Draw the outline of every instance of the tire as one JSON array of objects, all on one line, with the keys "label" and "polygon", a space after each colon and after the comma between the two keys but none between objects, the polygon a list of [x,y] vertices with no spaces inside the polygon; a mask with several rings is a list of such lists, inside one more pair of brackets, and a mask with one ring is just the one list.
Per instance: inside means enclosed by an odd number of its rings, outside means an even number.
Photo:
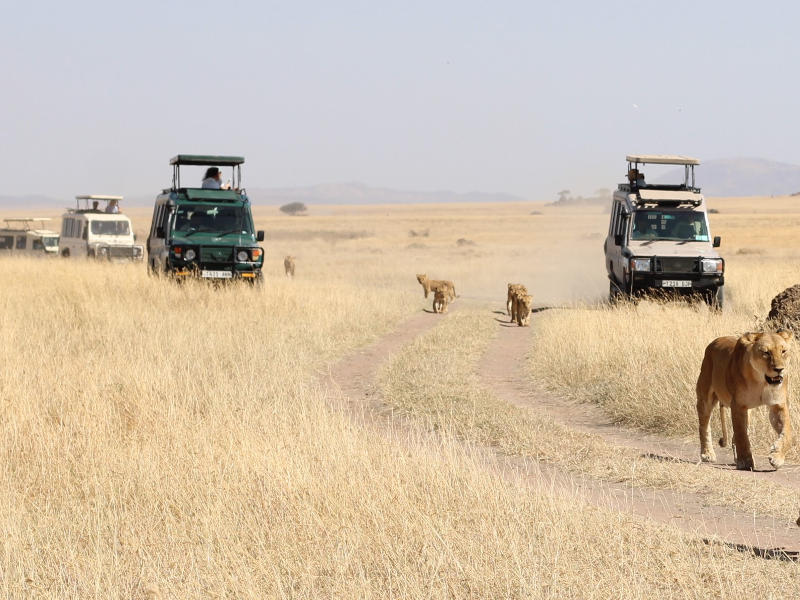
[{"label": "tire", "polygon": [[61,256],[64,258],[68,258],[70,257],[70,253],[68,248],[62,251]]},{"label": "tire", "polygon": [[609,285],[609,305],[615,306],[620,303],[623,298],[623,294],[624,294],[613,280],[610,280]]}]

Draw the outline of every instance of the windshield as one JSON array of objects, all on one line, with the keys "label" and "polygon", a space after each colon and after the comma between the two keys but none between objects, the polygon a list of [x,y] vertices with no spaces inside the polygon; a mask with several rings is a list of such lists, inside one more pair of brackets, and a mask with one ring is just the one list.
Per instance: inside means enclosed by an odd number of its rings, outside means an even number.
[{"label": "windshield", "polygon": [[636,212],[633,221],[633,228],[631,234],[631,240],[637,241],[652,240],[693,241],[710,241],[704,213],[691,211],[676,211],[642,210]]},{"label": "windshield", "polygon": [[49,248],[57,247],[58,245],[59,238],[56,236],[50,236],[46,237],[42,237],[43,245]]},{"label": "windshield", "polygon": [[95,235],[108,235],[125,236],[130,234],[129,222],[125,220],[103,221],[97,220],[91,222],[91,233]]},{"label": "windshield", "polygon": [[199,232],[212,232],[222,235],[230,234],[253,235],[253,229],[249,213],[243,206],[205,204],[182,204],[177,207],[175,214],[174,231],[187,235]]}]

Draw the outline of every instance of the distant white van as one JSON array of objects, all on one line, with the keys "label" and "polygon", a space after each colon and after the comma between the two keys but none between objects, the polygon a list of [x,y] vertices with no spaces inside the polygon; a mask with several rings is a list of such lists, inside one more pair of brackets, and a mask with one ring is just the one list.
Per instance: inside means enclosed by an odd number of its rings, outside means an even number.
[{"label": "distant white van", "polygon": [[[136,245],[130,218],[119,212],[111,212],[108,207],[115,207],[118,211],[122,196],[90,195],[76,196],[77,207],[68,209],[62,217],[62,227],[58,245],[58,252],[63,258],[84,257],[115,261],[138,261],[143,259],[143,245]],[[100,202],[104,202],[106,206],[100,207]]]},{"label": "distant white van", "polygon": [[10,254],[32,256],[58,256],[58,233],[41,227],[50,218],[5,218],[6,227],[0,228],[0,256]]}]

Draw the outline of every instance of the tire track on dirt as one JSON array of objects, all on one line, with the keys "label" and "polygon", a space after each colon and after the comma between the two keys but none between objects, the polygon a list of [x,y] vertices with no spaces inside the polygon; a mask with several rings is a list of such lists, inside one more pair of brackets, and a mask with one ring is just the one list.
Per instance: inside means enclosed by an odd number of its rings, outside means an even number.
[{"label": "tire track on dirt", "polygon": [[[639,488],[573,474],[554,465],[525,458],[504,455],[492,448],[477,448],[486,458],[485,464],[503,476],[523,477],[535,488],[546,493],[566,497],[575,496],[598,507],[626,513],[643,519],[674,526],[705,539],[715,539],[735,547],[746,547],[759,555],[795,558],[800,546],[800,535],[788,514],[786,521],[721,507],[705,505],[703,498],[696,494]],[[376,381],[379,369],[406,345],[441,322],[442,317],[421,312],[404,321],[393,331],[364,348],[336,362],[327,373],[321,374],[319,382],[335,396],[343,397],[351,415],[357,421],[388,431],[412,427],[413,419],[397,416],[392,409],[384,404]],[[547,409],[547,402],[555,405],[556,399],[550,395],[542,406],[537,403],[541,396],[531,394],[525,377],[524,358],[530,339],[530,328],[500,327],[500,333],[491,343],[479,367],[479,375],[499,399],[521,406]],[[622,442],[630,437],[633,448],[633,434],[613,425],[600,425],[606,432]],[[685,444],[653,439],[665,445],[658,446],[660,451],[669,452]],[[578,407],[573,407],[570,412],[564,412],[561,418],[572,415],[577,426],[582,427]]]},{"label": "tire track on dirt", "polygon": [[[626,428],[616,424],[598,406],[564,399],[535,387],[527,375],[526,360],[530,345],[532,328],[513,327],[497,318],[499,333],[490,343],[478,367],[478,373],[485,386],[499,399],[518,407],[544,413],[560,424],[578,431],[599,436],[609,443],[641,451],[644,458],[692,463],[699,463],[699,441],[671,439]],[[654,521],[671,524],[690,532],[705,536],[716,536],[735,546],[783,548],[800,551],[800,534],[790,514],[783,523],[775,519],[729,508],[707,505],[700,494],[667,490],[653,490],[608,484],[608,488],[629,512]],[[718,457],[725,462],[711,464],[707,467],[730,471],[737,476],[767,480],[800,489],[800,465],[786,465],[776,472],[770,467],[754,472],[736,471],[731,450],[717,448]],[[592,498],[594,483],[589,483],[585,491]],[[759,457],[758,462],[768,465],[766,457]],[[593,480],[578,476],[579,481],[586,483]]]}]

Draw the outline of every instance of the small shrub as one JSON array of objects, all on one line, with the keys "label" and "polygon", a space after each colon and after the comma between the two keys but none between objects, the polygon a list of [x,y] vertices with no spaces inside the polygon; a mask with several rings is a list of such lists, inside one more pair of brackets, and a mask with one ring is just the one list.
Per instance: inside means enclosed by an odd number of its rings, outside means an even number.
[{"label": "small shrub", "polygon": [[305,204],[301,202],[291,202],[280,207],[280,211],[292,216],[300,215],[306,212],[307,208]]}]

